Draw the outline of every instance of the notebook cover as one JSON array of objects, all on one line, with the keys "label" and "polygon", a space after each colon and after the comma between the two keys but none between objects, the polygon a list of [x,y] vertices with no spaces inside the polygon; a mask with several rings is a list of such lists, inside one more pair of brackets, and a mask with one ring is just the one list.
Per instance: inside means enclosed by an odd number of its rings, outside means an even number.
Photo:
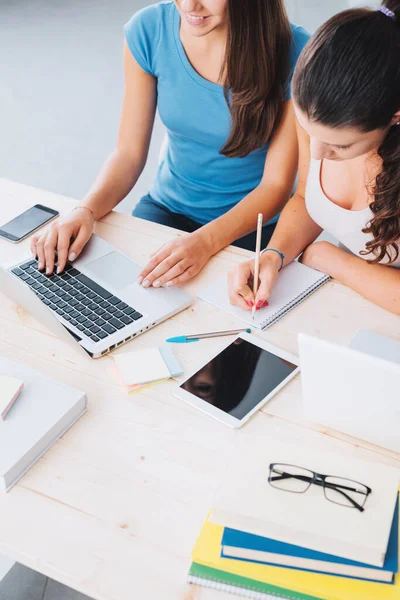
[{"label": "notebook cover", "polygon": [[[345,559],[328,554],[318,552],[294,545],[228,528],[224,529],[222,540],[221,557],[226,558],[231,558],[235,560],[244,560],[261,564],[267,564],[289,568],[319,573],[332,574],[336,574],[326,570],[317,570],[310,568],[301,568],[297,566],[282,565],[277,562],[272,563],[262,559],[258,559],[242,558],[229,553],[224,547],[229,547],[256,551],[301,558],[316,561],[363,568],[378,571],[386,571],[393,574],[398,572],[398,539],[399,521],[398,517],[399,507],[399,501],[397,501],[384,566],[381,568]],[[353,578],[379,581],[372,577],[365,577],[353,575],[345,575],[339,572],[340,576],[346,576]],[[391,582],[384,583],[394,583],[394,577]]]},{"label": "notebook cover", "polygon": [[212,305],[244,321],[249,325],[263,330],[272,325],[316,290],[329,280],[329,276],[295,261],[285,267],[279,275],[268,302],[270,306],[260,309],[256,314],[253,322],[251,313],[232,305],[229,300],[226,276],[219,278],[199,292],[198,297]]},{"label": "notebook cover", "polygon": [[400,600],[400,577],[396,574],[394,585],[390,585],[346,578],[337,576],[309,573],[309,572],[270,566],[247,562],[221,558],[220,553],[223,527],[206,521],[192,552],[192,560],[199,564],[258,581],[316,597],[322,600]]},{"label": "notebook cover", "polygon": [[193,562],[190,569],[188,579],[189,583],[200,585],[205,585],[210,588],[217,589],[240,595],[245,590],[254,593],[249,596],[258,600],[265,599],[272,597],[284,598],[290,600],[320,600],[315,597],[303,594],[279,587],[237,575],[221,570],[212,568],[198,563]]}]

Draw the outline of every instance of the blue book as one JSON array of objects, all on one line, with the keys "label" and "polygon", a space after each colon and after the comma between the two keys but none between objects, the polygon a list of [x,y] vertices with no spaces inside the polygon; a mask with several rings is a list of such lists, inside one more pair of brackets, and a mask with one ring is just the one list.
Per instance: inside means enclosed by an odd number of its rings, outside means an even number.
[{"label": "blue book", "polygon": [[334,575],[391,584],[394,582],[394,574],[398,573],[399,503],[397,500],[385,561],[383,567],[376,567],[308,549],[268,538],[228,528],[224,529],[221,545],[221,557],[226,558],[314,572],[330,575]]}]

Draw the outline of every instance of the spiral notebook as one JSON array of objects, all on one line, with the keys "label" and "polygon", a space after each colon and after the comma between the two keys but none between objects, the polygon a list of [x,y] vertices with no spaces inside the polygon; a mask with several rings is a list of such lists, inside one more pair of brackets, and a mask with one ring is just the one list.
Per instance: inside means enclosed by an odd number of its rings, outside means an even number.
[{"label": "spiral notebook", "polygon": [[318,600],[314,597],[280,587],[241,576],[194,562],[193,562],[189,571],[188,580],[189,583],[216,590],[223,591],[235,595],[253,600],[275,600],[278,598],[290,600]]},{"label": "spiral notebook", "polygon": [[252,326],[263,330],[271,326],[323,285],[329,280],[329,276],[295,261],[284,268],[279,275],[269,299],[269,306],[257,311],[253,322],[251,311],[247,312],[240,308],[229,304],[227,276],[221,277],[199,292],[198,297],[204,301],[244,321]]}]

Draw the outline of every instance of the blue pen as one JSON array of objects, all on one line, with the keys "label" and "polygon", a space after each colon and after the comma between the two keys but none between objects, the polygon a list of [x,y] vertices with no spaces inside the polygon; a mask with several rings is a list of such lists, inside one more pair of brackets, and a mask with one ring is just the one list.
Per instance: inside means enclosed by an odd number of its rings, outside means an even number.
[{"label": "blue pen", "polygon": [[207,333],[173,337],[166,340],[166,342],[175,343],[185,343],[196,342],[202,339],[217,337],[234,335],[245,332],[251,333],[251,328],[241,329],[224,331]]}]

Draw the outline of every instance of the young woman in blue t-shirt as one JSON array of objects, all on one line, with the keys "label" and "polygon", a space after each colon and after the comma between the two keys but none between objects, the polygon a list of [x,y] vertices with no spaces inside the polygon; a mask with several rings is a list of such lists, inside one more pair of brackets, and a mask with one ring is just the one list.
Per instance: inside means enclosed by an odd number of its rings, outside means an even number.
[{"label": "young woman in blue t-shirt", "polygon": [[309,37],[304,29],[289,24],[282,0],[174,0],[149,6],[136,14],[125,27],[124,65],[125,71],[125,91],[118,142],[94,185],[79,207],[33,239],[32,250],[38,257],[41,268],[51,273],[54,267],[54,250],[58,250],[58,271],[77,257],[92,234],[94,222],[115,207],[133,188],[145,165],[157,107],[167,131],[167,143],[154,183],[146,197],[141,199],[132,214],[136,216],[191,232],[163,246],[152,258],[140,275],[144,286],[173,285],[187,280],[197,274],[213,254],[234,241],[242,247],[254,248],[254,231],[258,212],[264,215],[263,244],[267,243],[274,229],[277,216],[289,198],[294,184],[298,158],[295,122],[290,94],[290,80],[297,58]]}]

